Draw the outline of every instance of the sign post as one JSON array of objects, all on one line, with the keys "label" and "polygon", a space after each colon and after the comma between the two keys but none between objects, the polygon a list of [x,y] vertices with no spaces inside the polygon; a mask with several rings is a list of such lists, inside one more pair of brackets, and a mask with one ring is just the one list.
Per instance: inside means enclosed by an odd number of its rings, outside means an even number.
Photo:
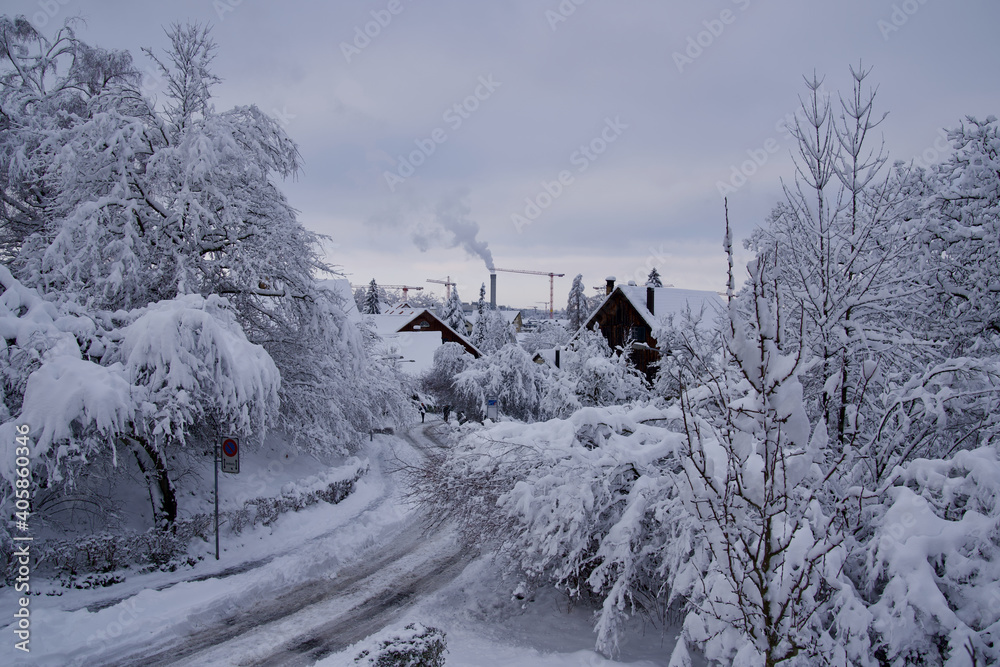
[{"label": "sign post", "polygon": [[215,496],[214,500],[215,508],[214,512],[215,526],[215,558],[219,561],[219,499],[218,486],[219,464],[219,447],[217,443],[213,449],[214,453],[214,468],[215,490]]},{"label": "sign post", "polygon": [[487,406],[486,415],[487,419],[492,419],[495,423],[498,419],[498,399],[492,397],[487,399]]},{"label": "sign post", "polygon": [[216,560],[220,559],[219,536],[219,501],[218,480],[220,464],[223,473],[239,474],[239,446],[238,439],[233,436],[222,436],[215,449],[215,534]]}]

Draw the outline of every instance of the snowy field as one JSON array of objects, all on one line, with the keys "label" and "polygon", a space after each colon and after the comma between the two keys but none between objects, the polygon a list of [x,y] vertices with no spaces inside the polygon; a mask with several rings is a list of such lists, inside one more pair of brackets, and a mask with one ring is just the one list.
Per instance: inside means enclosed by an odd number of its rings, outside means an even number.
[{"label": "snowy field", "polygon": [[[378,436],[367,452],[371,468],[348,498],[336,506],[324,503],[282,516],[272,527],[260,526],[223,539],[222,560],[215,562],[211,544],[202,546],[203,559],[190,569],[129,576],[122,584],[94,590],[67,590],[44,581],[33,582],[35,589],[57,594],[32,597],[32,650],[28,660],[8,654],[2,664],[23,665],[185,664],[196,665],[314,664],[351,665],[358,649],[348,645],[386,626],[397,629],[413,621],[437,627],[447,632],[449,665],[665,665],[675,638],[653,629],[627,637],[619,662],[608,660],[591,651],[594,641],[590,611],[568,606],[565,598],[552,591],[540,591],[530,602],[512,600],[513,582],[504,579],[488,558],[465,553],[448,527],[425,537],[416,510],[404,503],[398,475],[390,472],[399,460],[412,461],[420,454],[402,437]],[[255,479],[254,493],[277,494],[297,475],[316,476],[316,466],[302,460]],[[0,605],[14,605],[12,588],[0,592]],[[428,446],[419,426],[411,430],[413,441]],[[233,478],[224,476],[223,489]]]}]

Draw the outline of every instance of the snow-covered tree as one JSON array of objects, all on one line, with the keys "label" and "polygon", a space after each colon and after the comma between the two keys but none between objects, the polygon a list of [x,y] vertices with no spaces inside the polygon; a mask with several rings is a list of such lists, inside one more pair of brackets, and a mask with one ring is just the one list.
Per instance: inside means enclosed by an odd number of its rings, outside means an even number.
[{"label": "snow-covered tree", "polygon": [[645,284],[648,286],[657,287],[663,287],[661,277],[657,269],[654,266],[649,273]]},{"label": "snow-covered tree", "polygon": [[407,299],[411,306],[415,308],[425,308],[434,312],[439,311],[443,304],[440,298],[429,292],[412,292],[408,295]]},{"label": "snow-covered tree", "polygon": [[[206,28],[173,26],[167,33],[172,44],[164,57],[154,59],[167,88],[160,107],[139,93],[139,75],[128,54],[107,52],[81,43],[68,23],[50,43],[25,20],[0,19],[0,82],[0,165],[9,179],[2,192],[2,254],[14,280],[63,312],[73,314],[101,335],[93,341],[84,329],[75,333],[89,373],[111,373],[115,353],[125,354],[128,326],[155,319],[176,332],[175,358],[155,362],[170,368],[166,382],[183,382],[189,375],[198,387],[168,384],[131,417],[121,437],[148,444],[159,457],[175,443],[187,442],[189,417],[202,415],[206,426],[228,427],[223,418],[239,421],[273,410],[271,388],[281,397],[278,425],[302,441],[326,449],[358,445],[372,420],[401,414],[401,389],[369,365],[361,335],[346,319],[342,307],[315,286],[315,274],[328,269],[320,259],[316,236],[302,227],[275,182],[299,169],[299,151],[277,123],[252,105],[219,112],[211,104],[213,44]],[[7,415],[34,414],[41,394],[22,395],[29,377],[46,371],[44,353],[12,350],[26,376],[11,384],[5,399]],[[136,366],[128,379],[134,401],[153,389],[140,384],[157,369]],[[152,459],[153,483],[171,474]],[[111,425],[95,417],[96,432],[111,437]],[[355,379],[370,370],[375,383],[359,387]],[[266,419],[253,419],[254,438],[261,438]],[[83,437],[52,426],[56,439]],[[257,374],[260,391],[250,392],[247,378]],[[230,354],[242,355],[241,365],[219,360]],[[276,364],[281,374],[281,386],[271,374]],[[238,401],[255,395],[260,405]],[[202,443],[216,435],[200,433]],[[156,414],[157,426],[146,424]]]},{"label": "snow-covered tree", "polygon": [[[935,353],[936,343],[920,333],[928,329],[918,302],[926,291],[926,263],[919,261],[915,234],[906,223],[899,182],[885,169],[886,155],[868,147],[882,118],[874,112],[875,92],[864,88],[869,69],[852,69],[853,87],[850,96],[839,99],[839,110],[821,92],[821,81],[814,76],[806,81],[808,91],[792,131],[797,141],[796,179],[784,187],[785,200],[774,209],[766,225],[755,231],[748,245],[760,258],[766,288],[775,294],[778,343],[802,340],[819,362],[802,375],[810,416],[827,422],[832,439],[842,446],[857,437],[857,424],[878,421],[880,391],[869,383],[913,372]],[[864,373],[873,363],[881,371],[874,375]]]},{"label": "snow-covered tree", "polygon": [[457,290],[457,286],[452,286],[449,298],[445,304],[442,316],[443,321],[464,337],[467,333],[466,325],[467,321],[465,317],[463,305]]},{"label": "snow-covered tree", "polygon": [[427,371],[421,380],[421,385],[424,391],[435,397],[440,405],[451,405],[458,411],[465,412],[467,408],[478,406],[468,406],[463,403],[463,399],[456,390],[456,377],[473,363],[474,358],[461,344],[449,342],[442,345],[435,351],[431,369]]},{"label": "snow-covered tree", "polygon": [[487,324],[485,316],[488,309],[486,298],[486,292],[485,283],[482,283],[476,307],[476,319],[473,325],[472,332],[470,336],[470,342],[478,348],[481,349],[487,334],[486,329]]},{"label": "snow-covered tree", "polygon": [[379,295],[379,289],[374,277],[369,284],[365,296],[362,312],[369,315],[376,315],[381,313],[381,301]]},{"label": "snow-covered tree", "polygon": [[1000,130],[997,119],[992,116],[982,120],[970,117],[959,127],[948,133],[955,152],[929,170],[909,174],[910,186],[908,193],[914,201],[915,230],[921,233],[926,259],[933,271],[932,283],[934,298],[931,307],[934,318],[950,336],[953,355],[970,354],[975,355],[996,354],[1000,320],[1000,263],[996,262],[997,240],[1000,236]]},{"label": "snow-covered tree", "polygon": [[481,326],[479,331],[480,343],[475,343],[480,351],[488,354],[500,349],[506,345],[516,343],[517,339],[514,330],[514,325],[505,318],[503,310],[487,309],[481,319]]},{"label": "snow-covered tree", "polygon": [[568,327],[571,332],[575,332],[584,324],[589,313],[586,297],[582,274],[578,274],[573,281],[569,293],[566,311],[566,316],[569,321]]},{"label": "snow-covered tree", "polygon": [[[0,282],[4,287],[0,316],[5,330],[20,332],[4,349],[4,354],[20,372],[16,382],[7,385],[5,402],[10,400],[12,388],[20,392],[20,405],[8,405],[18,416],[0,425],[1,432],[13,434],[18,424],[29,424],[32,436],[34,464],[45,469],[47,483],[63,482],[70,465],[109,452],[115,462],[119,446],[131,451],[144,474],[153,499],[156,521],[167,526],[177,518],[178,501],[168,457],[201,455],[197,437],[224,431],[260,441],[266,425],[274,419],[278,401],[279,373],[264,349],[249,342],[225,298],[187,295],[128,312],[88,314],[70,304],[57,305],[16,281],[6,268],[0,266]],[[3,468],[4,475],[13,487],[13,469]]]},{"label": "snow-covered tree", "polygon": [[540,407],[546,390],[547,378],[542,368],[518,345],[510,343],[476,360],[455,378],[456,393],[464,398],[462,402],[474,410],[473,414],[481,418],[486,414],[487,398],[497,398],[500,412],[505,415],[524,421],[533,421],[541,416]]},{"label": "snow-covered tree", "polygon": [[526,332],[521,340],[521,344],[528,353],[533,354],[540,350],[551,349],[564,344],[569,340],[571,333],[564,327],[551,320],[544,320],[533,330]]},{"label": "snow-covered tree", "polygon": [[678,417],[670,411],[645,405],[581,409],[558,419],[530,424],[503,422],[487,429],[470,431],[453,446],[430,454],[427,463],[411,470],[415,478],[416,494],[435,520],[454,520],[467,542],[498,550],[528,589],[552,583],[572,599],[597,599],[597,646],[604,654],[614,654],[621,634],[630,617],[637,614],[648,620],[662,619],[672,602],[671,585],[679,563],[687,559],[698,525],[684,510],[673,471],[678,467],[684,437],[663,427]]},{"label": "snow-covered tree", "polygon": [[594,406],[617,405],[648,398],[648,393],[644,376],[639,373],[626,354],[611,349],[603,335],[597,330],[581,330],[577,337],[568,344],[562,353],[560,374],[571,383],[576,397],[582,406]]},{"label": "snow-covered tree", "polygon": [[807,349],[779,342],[775,302],[767,292],[763,270],[756,261],[751,263],[750,301],[753,314],[745,316],[731,297],[724,346],[729,363],[708,389],[697,387],[681,395],[688,449],[684,453],[683,498],[703,530],[709,557],[686,592],[691,609],[684,624],[685,638],[702,647],[708,659],[735,665],[777,665],[795,658],[805,662],[819,658],[845,664],[844,646],[867,638],[867,628],[838,623],[838,608],[859,603],[841,568],[848,555],[844,527],[839,518],[838,503],[845,502],[828,483],[839,478],[846,457],[826,457],[827,437],[825,422],[810,423],[798,378],[810,362]]}]

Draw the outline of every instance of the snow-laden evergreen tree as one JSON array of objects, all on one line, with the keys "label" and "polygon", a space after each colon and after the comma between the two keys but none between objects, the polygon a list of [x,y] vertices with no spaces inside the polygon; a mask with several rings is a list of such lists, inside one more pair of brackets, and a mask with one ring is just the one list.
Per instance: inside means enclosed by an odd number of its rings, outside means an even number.
[{"label": "snow-laden evergreen tree", "polygon": [[487,334],[486,330],[487,324],[485,315],[488,309],[486,298],[486,292],[485,283],[482,283],[476,308],[476,319],[473,325],[472,332],[470,336],[470,342],[479,349],[481,349]]},{"label": "snow-laden evergreen tree", "polygon": [[566,311],[566,316],[569,321],[568,328],[571,332],[575,332],[584,324],[589,313],[587,306],[587,301],[582,274],[578,274],[573,281],[569,293]]},{"label": "snow-laden evergreen tree", "polygon": [[463,306],[457,290],[457,286],[453,285],[450,294],[449,298],[445,304],[442,316],[443,321],[462,336],[467,336],[466,319]]},{"label": "snow-laden evergreen tree", "polygon": [[362,313],[370,315],[377,315],[381,313],[381,307],[379,294],[379,290],[374,277],[369,284],[365,297]]},{"label": "snow-laden evergreen tree", "polygon": [[661,277],[657,269],[654,266],[649,273],[646,282],[646,286],[659,287],[663,287]]},{"label": "snow-laden evergreen tree", "polygon": [[480,331],[481,339],[477,346],[480,351],[488,354],[500,349],[506,345],[516,343],[517,341],[513,323],[507,321],[503,311],[492,309],[487,309],[484,314]]}]

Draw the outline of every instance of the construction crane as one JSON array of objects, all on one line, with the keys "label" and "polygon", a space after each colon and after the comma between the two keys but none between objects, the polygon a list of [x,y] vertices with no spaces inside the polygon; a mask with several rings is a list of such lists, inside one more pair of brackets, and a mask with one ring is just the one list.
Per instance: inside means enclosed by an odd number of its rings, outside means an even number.
[{"label": "construction crane", "polygon": [[433,283],[442,284],[446,286],[446,299],[450,299],[450,287],[457,284],[450,281],[450,276],[447,276],[445,281],[434,279],[427,279],[426,282]]},{"label": "construction crane", "polygon": [[[408,290],[412,290],[419,291],[424,289],[424,287],[420,286],[395,285],[383,284],[377,284],[378,287],[390,289],[401,289],[403,293],[403,300],[406,301]],[[364,288],[368,288],[370,285],[359,285],[351,284],[352,289]]]},{"label": "construction crane", "polygon": [[493,272],[504,272],[549,276],[550,281],[549,319],[553,319],[554,315],[554,277],[564,277],[566,274],[560,273],[535,271],[527,270],[518,270],[495,268],[494,267]]}]

